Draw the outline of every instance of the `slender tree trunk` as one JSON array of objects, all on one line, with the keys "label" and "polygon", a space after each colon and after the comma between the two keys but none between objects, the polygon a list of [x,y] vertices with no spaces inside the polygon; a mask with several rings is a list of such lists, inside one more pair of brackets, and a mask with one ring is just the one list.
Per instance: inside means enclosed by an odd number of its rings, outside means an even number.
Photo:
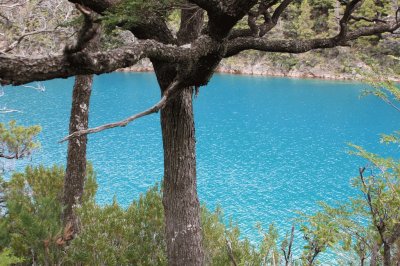
[{"label": "slender tree trunk", "polygon": [[372,248],[371,253],[371,255],[370,266],[376,266],[377,264],[378,253],[379,249],[379,246],[376,242]]},{"label": "slender tree trunk", "polygon": [[204,265],[204,255],[202,243],[202,236],[200,220],[200,207],[197,194],[196,175],[195,130],[192,104],[193,88],[187,88],[162,110],[161,115],[161,121],[163,137],[164,153],[164,174],[163,201],[165,216],[167,249],[169,265],[173,266],[177,265],[181,266],[185,265]]},{"label": "slender tree trunk", "polygon": [[[64,188],[63,203],[64,207],[63,214],[63,222],[65,226],[70,225],[74,236],[79,230],[77,218],[73,211],[73,206],[80,203],[83,192],[85,176],[86,176],[86,156],[87,136],[85,135],[80,137],[73,139],[68,142],[68,149],[66,173],[64,183]],[[88,125],[89,105],[93,79],[93,75],[86,75],[84,76],[76,76],[73,90],[71,114],[69,128],[69,133],[72,133],[78,130],[86,129]]]},{"label": "slender tree trunk", "polygon": [[391,264],[391,250],[390,245],[389,245],[386,243],[383,244],[384,250],[384,266],[390,266]]},{"label": "slender tree trunk", "polygon": [[395,258],[394,260],[396,260],[396,265],[399,266],[400,266],[400,239],[397,239],[395,243],[395,247],[396,251]]}]

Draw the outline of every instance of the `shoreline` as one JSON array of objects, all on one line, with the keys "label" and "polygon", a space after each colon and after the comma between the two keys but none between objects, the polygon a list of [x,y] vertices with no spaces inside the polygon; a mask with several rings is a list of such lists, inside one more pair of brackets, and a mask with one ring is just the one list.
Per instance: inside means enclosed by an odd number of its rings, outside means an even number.
[{"label": "shoreline", "polygon": [[[236,69],[229,69],[223,66],[221,66],[216,69],[215,74],[247,75],[245,76],[265,77],[287,78],[294,79],[311,79],[315,80],[348,81],[365,81],[365,77],[358,74],[354,75],[355,74],[334,74],[325,72],[320,74],[299,72],[290,72],[286,73],[269,71],[262,72],[244,71]],[[133,66],[128,68],[118,69],[117,72],[124,72],[128,73],[131,72],[135,73],[148,72],[154,72],[154,68],[150,65],[145,66]],[[388,77],[389,80],[395,82],[400,82],[400,77]]]}]

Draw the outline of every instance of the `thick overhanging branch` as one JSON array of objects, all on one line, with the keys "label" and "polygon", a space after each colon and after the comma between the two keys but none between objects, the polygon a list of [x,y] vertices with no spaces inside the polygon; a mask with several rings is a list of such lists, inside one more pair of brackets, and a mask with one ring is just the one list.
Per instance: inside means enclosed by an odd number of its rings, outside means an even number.
[{"label": "thick overhanging branch", "polygon": [[176,80],[170,84],[170,85],[165,91],[162,97],[159,102],[154,105],[146,110],[131,116],[125,119],[120,121],[102,125],[97,127],[84,130],[77,131],[67,136],[60,141],[60,143],[64,142],[71,139],[85,135],[96,133],[109,129],[117,127],[124,127],[130,123],[137,119],[157,112],[164,108],[164,107],[170,100],[172,98],[176,95],[180,88],[180,82]]},{"label": "thick overhanging branch", "polygon": [[389,32],[393,32],[400,28],[400,23],[396,22],[391,23],[387,22],[385,23],[378,23],[374,26],[364,27],[348,32],[344,35],[341,33],[334,37],[328,38],[304,39],[292,40],[269,40],[265,38],[249,37],[240,37],[229,41],[225,57],[229,57],[237,54],[245,50],[251,49],[256,50],[270,52],[293,53],[303,53],[314,49],[327,48],[332,48],[338,46],[344,46],[350,41],[363,36],[369,36]]},{"label": "thick overhanging branch", "polygon": [[188,60],[193,56],[189,49],[166,45],[150,40],[129,46],[102,52],[92,53],[82,51],[69,56],[64,55],[36,58],[25,57],[4,55],[0,55],[0,84],[5,85],[19,85],[28,83],[34,81],[42,81],[57,78],[66,78],[72,76],[78,75],[99,74],[111,72],[121,68],[132,66],[145,57],[156,58],[161,61],[178,62]]}]

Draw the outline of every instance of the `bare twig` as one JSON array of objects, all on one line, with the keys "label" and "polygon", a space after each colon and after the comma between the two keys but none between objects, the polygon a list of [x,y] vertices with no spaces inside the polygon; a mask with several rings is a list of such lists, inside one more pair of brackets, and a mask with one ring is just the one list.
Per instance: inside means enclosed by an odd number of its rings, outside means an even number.
[{"label": "bare twig", "polygon": [[294,231],[295,227],[293,226],[292,225],[291,233],[289,241],[287,253],[285,248],[283,245],[281,249],[283,253],[285,261],[285,266],[286,266],[290,265],[292,258],[292,247],[294,239]]},{"label": "bare twig", "polygon": [[121,121],[111,123],[102,125],[97,127],[84,130],[77,131],[67,136],[60,141],[59,142],[61,143],[73,138],[78,137],[85,135],[96,133],[109,129],[117,127],[124,127],[135,120],[142,117],[155,113],[164,108],[164,107],[175,94],[179,89],[180,85],[180,81],[175,81],[171,83],[171,84],[164,93],[160,101],[148,109],[127,118]]},{"label": "bare twig", "polygon": [[5,107],[4,107],[0,109],[0,114],[13,113],[17,112],[18,113],[22,113],[22,111],[14,109],[9,109]]},{"label": "bare twig", "polygon": [[22,34],[19,38],[7,47],[4,50],[0,51],[0,53],[6,53],[12,50],[20,44],[22,40],[28,36],[40,34],[45,33],[57,33],[56,30],[56,29],[52,30],[38,30]]},{"label": "bare twig", "polygon": [[361,16],[353,16],[352,14],[351,18],[352,20],[359,21],[363,20],[364,21],[374,23],[380,22],[381,23],[387,23],[387,21],[377,18],[369,18]]},{"label": "bare twig", "polygon": [[392,107],[397,111],[400,112],[400,108],[395,105],[391,100],[383,98],[383,99],[386,103]]},{"label": "bare twig", "polygon": [[47,89],[46,88],[41,82],[37,82],[36,85],[37,86],[25,85],[21,85],[26,88],[31,88],[38,91],[43,92]]},{"label": "bare twig", "polygon": [[227,251],[229,257],[233,265],[233,266],[237,266],[238,265],[234,256],[231,244],[228,240],[229,239],[226,239],[226,243]]}]

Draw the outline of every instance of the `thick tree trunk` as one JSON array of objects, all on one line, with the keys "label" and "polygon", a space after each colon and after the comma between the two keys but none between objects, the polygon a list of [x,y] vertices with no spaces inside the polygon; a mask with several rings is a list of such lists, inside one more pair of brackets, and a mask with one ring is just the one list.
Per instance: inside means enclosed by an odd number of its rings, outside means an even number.
[{"label": "thick tree trunk", "polygon": [[[68,149],[66,173],[64,183],[63,206],[64,204],[63,217],[63,222],[66,227],[69,223],[72,227],[73,236],[79,231],[78,221],[73,211],[73,206],[80,203],[83,192],[85,176],[86,176],[86,157],[87,135],[86,135],[70,140],[68,143]],[[73,90],[71,114],[69,128],[69,133],[72,133],[78,130],[86,129],[88,125],[89,105],[93,79],[93,75],[85,75],[83,76],[76,76]]]},{"label": "thick tree trunk", "polygon": [[384,248],[384,266],[390,266],[391,264],[391,250],[390,245],[389,245],[385,243],[383,244]]},{"label": "thick tree trunk", "polygon": [[[200,218],[200,206],[197,193],[195,137],[195,131],[192,102],[193,88],[186,88],[161,111],[161,121],[164,151],[164,175],[163,198],[168,264],[172,266],[191,266],[204,265],[204,256]],[[202,25],[204,12],[199,9],[194,8],[181,10],[181,26],[178,33],[178,40],[180,45],[190,43],[199,35]],[[162,93],[170,84],[177,74],[175,65],[157,61],[152,61]]]},{"label": "thick tree trunk", "polygon": [[202,244],[202,236],[200,220],[200,207],[197,194],[196,175],[195,130],[192,104],[193,88],[187,88],[162,110],[161,115],[161,121],[163,137],[164,153],[164,173],[163,202],[165,215],[168,261],[170,266],[179,265],[204,265],[204,254]]}]

